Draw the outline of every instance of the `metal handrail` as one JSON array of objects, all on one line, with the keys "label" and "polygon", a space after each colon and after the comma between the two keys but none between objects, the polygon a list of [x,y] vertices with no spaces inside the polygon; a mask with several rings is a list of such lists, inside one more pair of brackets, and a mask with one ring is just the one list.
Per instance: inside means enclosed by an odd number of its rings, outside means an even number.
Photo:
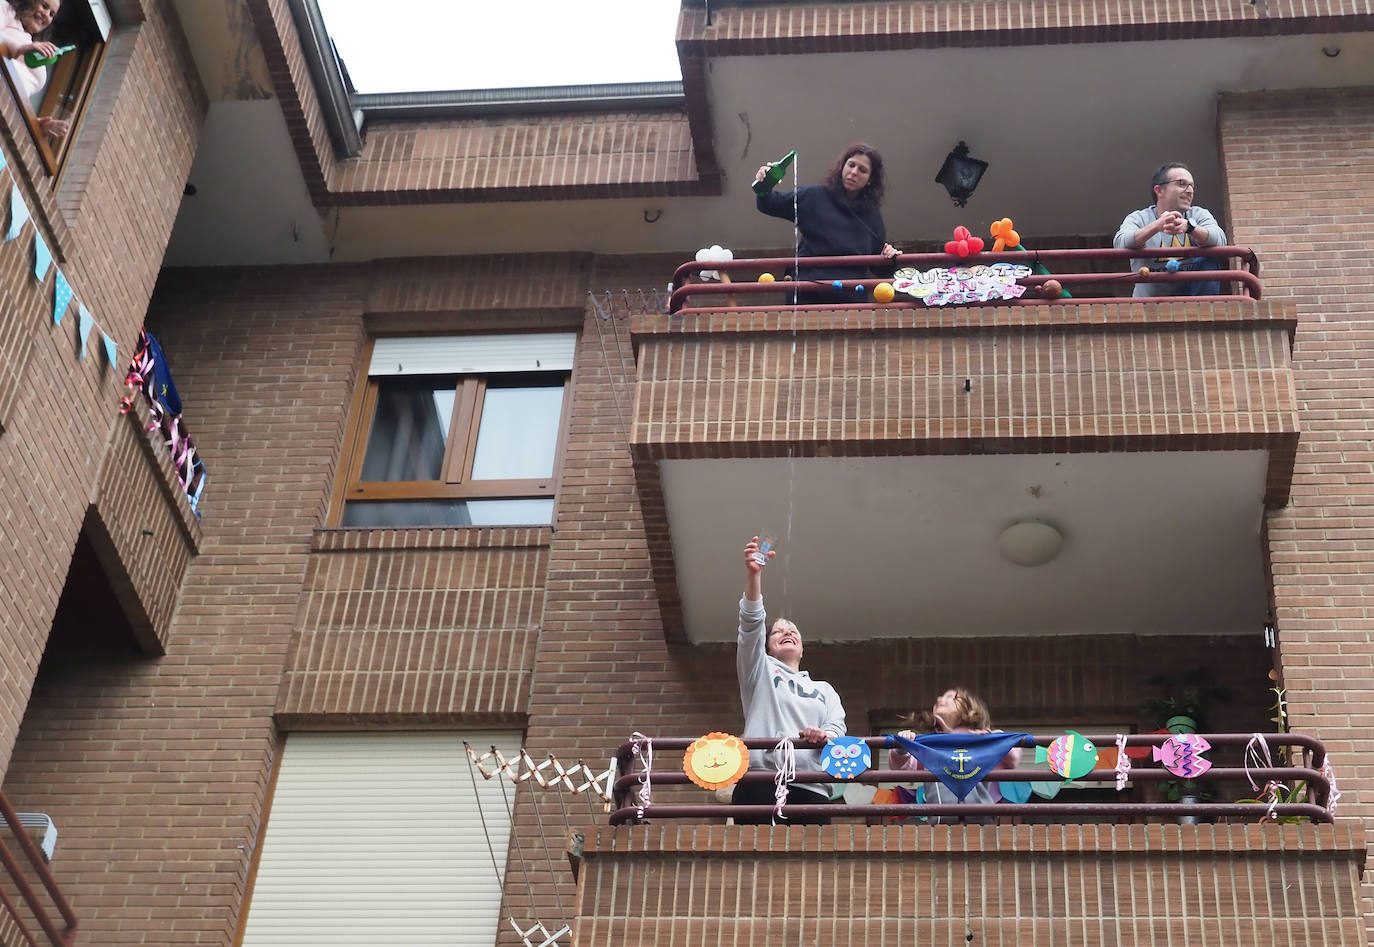
[{"label": "metal handrail", "polygon": [[[1067,249],[984,252],[966,257],[945,253],[901,254],[894,259],[870,255],[819,257],[781,257],[711,261],[688,261],[674,271],[668,312],[681,312],[691,297],[774,294],[794,290],[829,290],[838,282],[842,291],[855,292],[859,287],[870,293],[885,277],[844,280],[793,280],[769,282],[687,282],[702,271],[769,271],[803,263],[811,266],[885,268],[907,266],[923,269],[938,267],[965,267],[1003,262],[1033,265],[1058,261],[1198,258],[1241,259],[1244,269],[1174,272],[1136,272],[1037,274],[1018,279],[1019,284],[1037,287],[1053,279],[1066,288],[1098,285],[1152,283],[1238,282],[1247,292],[1240,296],[1204,297],[1215,299],[1239,298],[1256,300],[1262,297],[1258,257],[1251,248],[1230,245],[1217,247]],[[899,298],[887,303],[870,302],[748,306],[749,311],[844,309],[859,308],[931,308],[913,298]],[[1063,301],[1026,297],[964,305],[1043,305],[1063,302],[1083,303],[1119,302],[1122,297],[1076,297]]]},{"label": "metal handrail", "polygon": [[[1307,803],[1145,803],[1059,802],[976,804],[787,805],[783,811],[804,818],[810,816],[852,816],[859,817],[1071,815],[1120,817],[1177,815],[1262,817],[1271,812],[1277,817],[1305,817],[1318,822],[1332,822],[1331,783],[1323,773],[1325,747],[1313,737],[1292,733],[1244,734],[1203,734],[1213,747],[1247,746],[1258,736],[1269,746],[1291,746],[1301,751],[1305,765],[1282,767],[1213,767],[1191,781],[1201,783],[1248,783],[1255,785],[1296,779],[1306,781]],[[633,804],[631,797],[643,774],[633,772],[634,742],[623,744],[615,755],[618,775],[613,788],[614,807],[609,823],[616,825],[656,818],[720,818],[730,814],[764,817],[775,811],[771,805],[750,806]],[[794,783],[929,783],[938,779],[928,771],[869,769],[849,781],[821,771],[796,771]],[[1042,771],[1007,769],[988,777],[997,782],[1044,782],[1048,775]],[[691,781],[681,768],[654,771],[651,775],[653,785],[688,785]],[[1129,747],[1161,746],[1172,734],[1127,734],[1125,744]],[[1177,776],[1162,768],[1131,766],[1131,779],[1178,780]],[[664,738],[651,741],[657,751],[685,750],[697,738]],[[740,781],[754,783],[775,782],[774,772],[751,769]],[[1116,770],[1094,770],[1078,779],[1086,781],[1112,781]],[[1085,738],[1102,747],[1115,746],[1115,734],[1084,734]],[[752,738],[741,741],[750,749],[773,749],[777,740]],[[886,736],[862,737],[873,752],[888,747]],[[1033,736],[1025,745],[1047,746],[1060,736]],[[798,748],[819,748],[823,744],[795,741]]]},{"label": "metal handrail", "polygon": [[[65,927],[60,930],[38,898],[37,893],[24,875],[22,865],[0,838],[0,861],[22,899],[33,915],[52,947],[71,947],[75,942],[78,925],[77,917],[62,893],[39,851],[4,794],[0,791],[0,815],[16,837],[18,844],[65,923]],[[39,942],[20,917],[15,906],[8,897],[0,897],[0,905],[14,921],[19,932],[32,947],[38,947]]]}]

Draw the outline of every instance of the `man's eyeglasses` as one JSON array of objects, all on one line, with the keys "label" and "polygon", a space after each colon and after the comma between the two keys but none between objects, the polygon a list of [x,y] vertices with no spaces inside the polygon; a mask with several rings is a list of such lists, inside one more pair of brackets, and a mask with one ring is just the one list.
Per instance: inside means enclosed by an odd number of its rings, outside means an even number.
[{"label": "man's eyeglasses", "polygon": [[1195,185],[1194,182],[1181,179],[1167,180],[1165,183],[1175,185],[1184,190],[1195,189]]}]

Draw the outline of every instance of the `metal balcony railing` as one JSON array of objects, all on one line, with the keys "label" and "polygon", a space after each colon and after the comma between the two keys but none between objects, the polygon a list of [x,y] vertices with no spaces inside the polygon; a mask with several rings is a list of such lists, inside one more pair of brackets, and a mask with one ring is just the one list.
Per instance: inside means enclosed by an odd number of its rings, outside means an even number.
[{"label": "metal balcony railing", "polygon": [[[997,818],[1010,821],[1043,816],[1075,817],[1085,822],[1149,819],[1173,820],[1185,817],[1238,819],[1252,821],[1307,819],[1314,822],[1332,822],[1337,793],[1322,743],[1309,736],[1291,733],[1261,734],[1202,734],[1214,749],[1241,747],[1249,749],[1262,740],[1266,763],[1282,747],[1292,747],[1287,756],[1302,765],[1222,767],[1215,765],[1192,781],[1209,786],[1236,786],[1246,795],[1261,797],[1270,784],[1283,790],[1259,801],[1215,802],[1099,802],[1041,801],[1030,803],[962,804],[788,805],[782,811],[795,817],[866,818],[918,817]],[[618,825],[654,819],[717,820],[733,815],[767,818],[775,810],[771,805],[733,806],[718,804],[657,804],[640,798],[645,784],[644,745],[632,741],[621,746],[616,757],[617,774],[610,824]],[[696,738],[651,739],[654,764],[647,783],[651,787],[690,784],[680,755]],[[929,783],[937,780],[929,771],[895,770],[874,767],[849,780],[816,771],[797,771],[794,783]],[[999,769],[989,779],[995,782],[1042,782],[1059,778],[1040,769]],[[1179,781],[1179,777],[1159,766],[1130,766],[1131,781]],[[1126,747],[1163,746],[1171,733],[1126,735]],[[886,736],[864,737],[876,763],[888,747]],[[1111,782],[1117,777],[1115,769],[1094,770],[1078,778],[1082,781]],[[1117,734],[1083,735],[1097,747],[1115,747]],[[773,783],[776,775],[771,771],[749,770],[743,781]],[[749,749],[773,749],[778,741],[770,739],[743,740]],[[1036,746],[1047,746],[1063,734],[1032,737]],[[1284,801],[1298,785],[1304,787],[1302,802]],[[820,744],[796,742],[798,748],[820,748]]]},{"label": "metal balcony railing", "polygon": [[[0,883],[0,935],[0,943],[26,944],[30,947],[71,947],[75,942],[78,924],[76,916],[63,895],[41,854],[6,797],[0,792],[0,814],[28,864],[27,868],[9,847],[7,838],[0,837],[0,862],[8,884]],[[48,896],[50,903],[45,903],[29,879],[35,875]],[[17,892],[19,904],[11,895],[11,891]],[[36,924],[42,936],[31,929]]]},{"label": "metal balcony railing", "polygon": [[[1028,289],[1022,297],[958,304],[963,305],[1046,305],[1064,302],[1079,303],[1121,302],[1123,295],[1083,295],[1084,290],[1111,288],[1128,295],[1137,283],[1236,283],[1239,294],[1203,297],[1211,299],[1260,299],[1259,262],[1252,249],[1236,246],[1133,249],[1073,249],[982,252],[966,257],[945,253],[904,253],[895,259],[895,267],[928,271],[935,268],[968,268],[1003,263],[1024,265],[1034,272],[1015,281]],[[891,302],[876,302],[872,296],[877,285],[892,282],[886,277],[837,280],[756,282],[762,273],[780,274],[795,266],[892,268],[893,263],[880,256],[848,256],[840,257],[787,257],[687,262],[678,267],[673,276],[668,312],[744,307],[752,311],[853,308],[933,308],[909,294],[898,292]],[[781,295],[792,290],[852,292],[856,301],[794,306],[780,302]],[[1110,266],[1128,265],[1130,259],[1158,259],[1161,265],[1136,271],[1088,272],[1047,272],[1057,265],[1072,267],[1104,263]],[[1170,272],[1166,267],[1167,259],[1216,258],[1224,269]],[[1073,298],[1044,298],[1039,289],[1054,280]],[[702,271],[717,271],[731,280],[697,282]]]}]

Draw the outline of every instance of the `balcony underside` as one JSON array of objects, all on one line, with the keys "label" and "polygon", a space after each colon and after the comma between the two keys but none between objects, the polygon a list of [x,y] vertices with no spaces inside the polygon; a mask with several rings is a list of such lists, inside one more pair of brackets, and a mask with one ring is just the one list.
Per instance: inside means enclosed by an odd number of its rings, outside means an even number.
[{"label": "balcony underside", "polygon": [[[692,641],[729,640],[741,578],[739,550],[750,535],[767,531],[780,545],[764,580],[771,613],[796,615],[821,640],[946,634],[1223,633],[1258,630],[1266,615],[1260,535],[1264,508],[1286,503],[1297,436],[1290,358],[1293,309],[1272,303],[1233,300],[942,310],[938,316],[878,309],[806,313],[793,329],[787,313],[722,312],[639,318],[635,326],[638,372],[631,445],[660,602],[669,636]],[[1004,529],[1026,519],[1049,523],[1064,537],[1057,557],[1031,569],[1007,561],[998,545]]]}]

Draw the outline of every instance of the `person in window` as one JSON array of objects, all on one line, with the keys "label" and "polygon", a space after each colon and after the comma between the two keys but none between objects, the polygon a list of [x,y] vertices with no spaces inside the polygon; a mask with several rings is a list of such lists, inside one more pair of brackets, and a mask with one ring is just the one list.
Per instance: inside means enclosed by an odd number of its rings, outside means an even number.
[{"label": "person in window", "polygon": [[[846,733],[844,708],[834,688],[826,682],[813,680],[800,667],[803,651],[802,636],[794,623],[781,617],[766,631],[766,616],[762,595],[763,568],[757,536],[744,547],[746,581],[740,607],[737,649],[737,670],[745,719],[744,738],[792,739],[821,743]],[[733,805],[775,805],[776,788],[773,782],[738,783],[734,786]],[[786,804],[826,804],[831,800],[825,784],[790,784]],[[750,771],[767,770],[776,773],[779,765],[774,751],[750,750]],[[796,770],[821,770],[820,750],[797,748],[794,755]],[[829,824],[829,817],[788,817],[788,824]],[[736,824],[768,824],[772,819],[734,816]]]},{"label": "person in window", "polygon": [[[25,99],[30,112],[36,112],[48,80],[47,66],[31,67],[22,59],[28,52],[37,52],[46,58],[57,53],[57,46],[43,38],[43,34],[51,25],[60,5],[60,0],[13,0],[7,3],[0,0],[0,53],[4,58],[18,91]],[[67,121],[46,116],[36,116],[36,122],[43,133],[54,138],[63,138],[68,132],[70,127]]]},{"label": "person in window", "polygon": [[[901,721],[926,733],[994,733],[987,704],[966,688],[956,686],[948,689],[938,697],[930,711],[917,710]],[[954,793],[940,781],[925,784],[925,800],[933,804],[956,804],[961,802]],[[923,768],[919,761],[902,749],[895,747],[889,750],[889,769],[918,771]],[[983,779],[962,802],[970,804],[992,804],[999,800],[993,796],[993,788],[988,779]],[[1000,769],[1014,769],[1021,761],[1022,747],[1012,748],[996,766]],[[907,739],[915,739],[916,733],[911,729],[903,729],[898,734]],[[958,821],[952,818],[933,817],[931,822]]]},{"label": "person in window", "polygon": [[[887,242],[885,225],[880,210],[885,188],[884,160],[876,148],[860,141],[848,146],[828,173],[823,184],[803,186],[793,191],[772,191],[756,196],[757,209],[764,214],[792,221],[795,201],[796,226],[800,235],[798,255],[802,257],[829,256],[882,255],[893,260],[900,252]],[[865,267],[830,267],[801,265],[795,279],[824,281],[862,279],[872,275]],[[857,294],[815,286],[790,295],[797,304],[855,302]],[[764,181],[769,165],[758,168],[755,181]]]},{"label": "person in window", "polygon": [[[1114,239],[1115,248],[1201,247],[1225,245],[1226,235],[1209,210],[1193,204],[1196,191],[1193,175],[1182,162],[1170,162],[1161,166],[1152,177],[1153,205],[1129,214],[1123,221]],[[1136,297],[1179,295],[1219,295],[1220,283],[1216,281],[1202,282],[1137,283],[1132,294]],[[1221,268],[1216,258],[1192,257],[1178,260],[1179,271],[1214,271]],[[1154,270],[1165,269],[1167,261],[1161,258],[1132,258],[1132,270],[1148,267]]]}]

